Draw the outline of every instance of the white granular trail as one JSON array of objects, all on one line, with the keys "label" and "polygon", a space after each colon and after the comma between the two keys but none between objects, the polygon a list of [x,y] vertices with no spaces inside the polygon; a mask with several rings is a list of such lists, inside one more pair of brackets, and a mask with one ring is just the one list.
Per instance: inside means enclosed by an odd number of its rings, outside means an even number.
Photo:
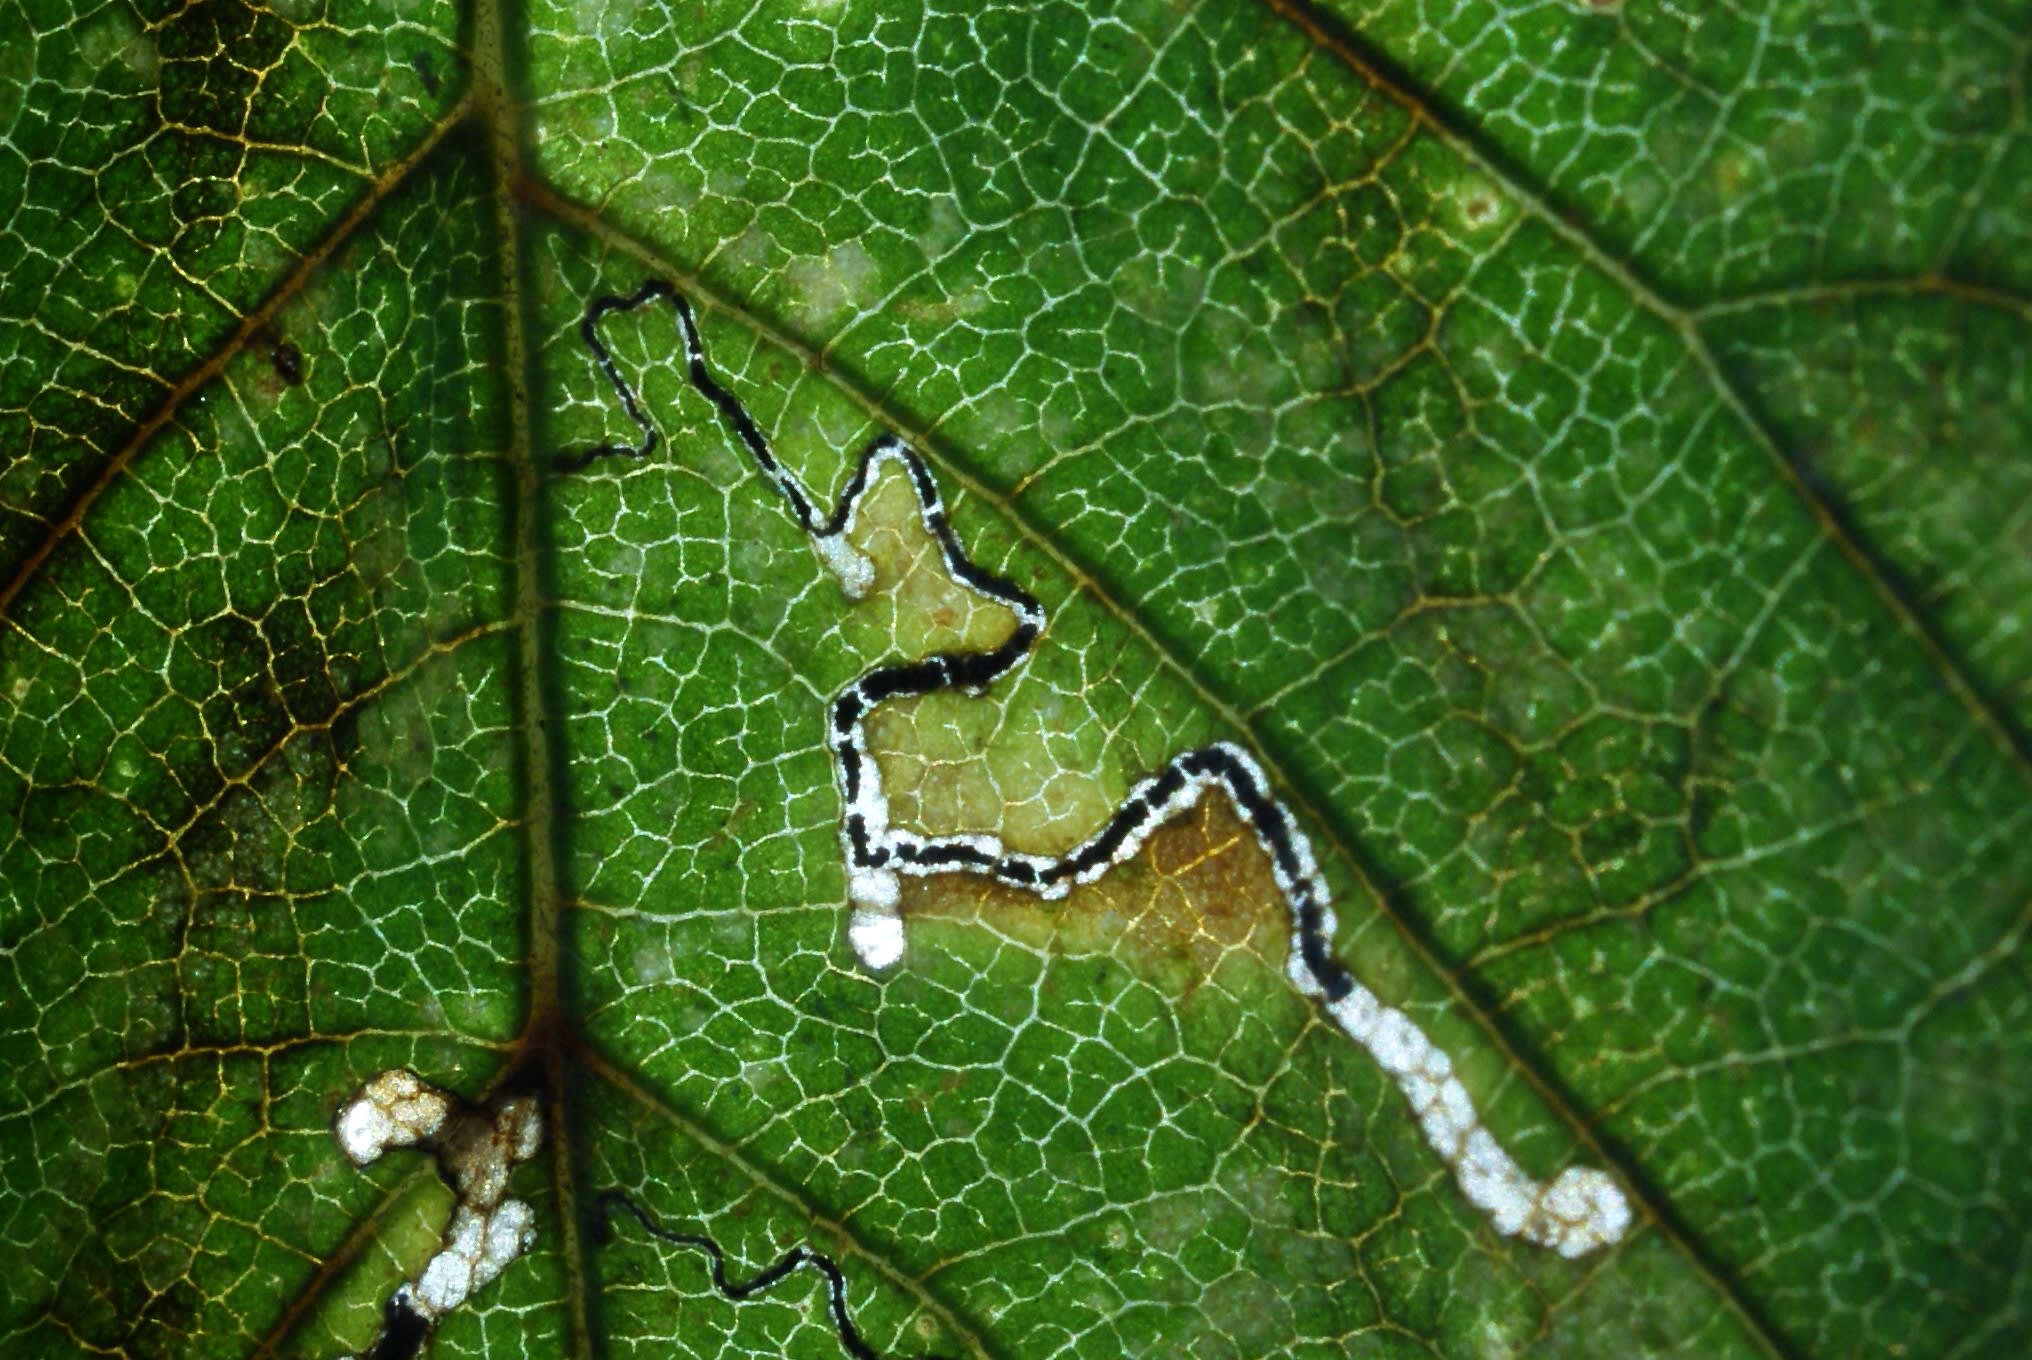
[{"label": "white granular trail", "polygon": [[860,599],[873,584],[872,566],[847,544],[863,499],[885,463],[903,473],[914,490],[923,527],[938,544],[951,576],[975,594],[1009,609],[1018,621],[1008,640],[988,652],[940,655],[875,668],[849,685],[831,704],[827,734],[843,805],[841,837],[852,910],[847,939],[864,965],[879,972],[900,963],[907,945],[898,906],[900,875],[975,874],[1054,900],[1134,857],[1158,827],[1196,805],[1212,789],[1225,793],[1268,857],[1294,927],[1287,974],[1300,993],[1318,999],[1341,1030],[1367,1049],[1399,1086],[1433,1149],[1449,1165],[1468,1200],[1486,1212],[1498,1230],[1576,1257],[1620,1240],[1632,1219],[1623,1190],[1603,1171],[1571,1167],[1547,1183],[1529,1177],[1484,1127],[1450,1062],[1406,1014],[1383,1006],[1331,953],[1336,920],[1310,844],[1251,754],[1227,741],[1184,753],[1135,786],[1101,829],[1062,857],[1017,852],[989,834],[924,836],[893,827],[880,772],[868,749],[864,722],[879,704],[951,688],[976,693],[1023,665],[1046,622],[1040,603],[1014,583],[975,564],[957,539],[931,471],[898,437],[883,434],[864,448],[834,509],[822,517],[809,490],[777,457],[741,402],[713,377],[689,302],[667,281],[651,279],[629,297],[603,296],[589,307],[580,331],[643,436],[640,445],[605,445],[570,461],[579,466],[604,455],[647,457],[659,438],[597,332],[602,317],[668,298],[678,315],[690,381],[715,406],[782,497],[848,598]]},{"label": "white granular trail", "polygon": [[393,1069],[376,1075],[335,1115],[334,1133],[349,1158],[362,1167],[376,1161],[387,1148],[415,1146],[435,1152],[441,1173],[457,1192],[459,1202],[439,1248],[413,1283],[400,1287],[390,1302],[388,1328],[407,1327],[417,1343],[441,1317],[495,1277],[534,1243],[534,1211],[522,1201],[504,1197],[512,1167],[532,1157],[541,1145],[542,1125],[538,1103],[526,1096],[511,1097],[484,1108],[469,1107],[454,1094],[432,1086],[407,1069]]}]

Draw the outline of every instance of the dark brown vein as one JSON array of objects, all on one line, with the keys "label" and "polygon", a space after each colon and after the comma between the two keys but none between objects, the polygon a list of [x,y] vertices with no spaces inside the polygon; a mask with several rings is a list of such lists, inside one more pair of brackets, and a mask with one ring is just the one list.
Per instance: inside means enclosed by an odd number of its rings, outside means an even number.
[{"label": "dark brown vein", "polygon": [[435,1167],[427,1160],[416,1165],[380,1196],[373,1208],[354,1225],[342,1242],[321,1260],[311,1276],[296,1293],[280,1317],[251,1352],[248,1360],[272,1360],[303,1323],[329,1290],[380,1236],[394,1207],[425,1179],[436,1175]]},{"label": "dark brown vein", "polygon": [[[372,1209],[355,1224],[343,1241],[321,1262],[250,1355],[248,1360],[272,1360],[346,1271],[379,1236],[393,1207],[425,1178],[437,1178],[440,1173],[434,1159],[424,1159],[382,1194]],[[492,1101],[506,1083],[516,1078],[522,1064],[513,1058],[491,1076],[473,1103],[482,1106]]]},{"label": "dark brown vein", "polygon": [[549,1159],[566,1287],[571,1355],[590,1360],[594,1347],[580,1203],[576,1183],[576,1123],[563,1038],[570,1006],[564,970],[561,907],[568,890],[562,840],[566,811],[562,721],[557,711],[549,561],[551,547],[545,519],[544,471],[534,452],[534,376],[528,336],[532,321],[525,275],[525,212],[519,200],[526,115],[521,95],[519,53],[510,29],[524,17],[512,0],[477,0],[472,41],[477,112],[485,130],[497,243],[503,330],[503,366],[509,413],[515,650],[513,707],[523,801],[523,870],[528,902],[529,1009],[522,1039],[528,1059],[543,1071]]},{"label": "dark brown vein", "polygon": [[226,341],[170,388],[154,412],[140,424],[126,442],[107,459],[96,478],[78,493],[62,517],[54,522],[0,590],[0,620],[13,621],[12,606],[23,589],[36,578],[55,549],[79,527],[102,496],[123,477],[133,461],[178,414],[185,403],[216,378],[270,324],[277,313],[302,291],[314,274],[337,252],[391,195],[403,186],[472,109],[469,99],[454,107],[409,153],[377,178],[318,243],[309,249],[261,305],[244,317]]}]

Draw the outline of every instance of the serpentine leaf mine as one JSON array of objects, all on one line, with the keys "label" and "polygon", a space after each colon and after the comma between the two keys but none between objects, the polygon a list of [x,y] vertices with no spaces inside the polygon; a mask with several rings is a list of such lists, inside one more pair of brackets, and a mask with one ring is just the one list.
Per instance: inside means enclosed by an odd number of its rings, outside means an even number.
[{"label": "serpentine leaf mine", "polygon": [[779,461],[742,402],[713,376],[690,303],[667,280],[650,279],[629,296],[602,296],[590,304],[580,333],[641,435],[638,445],[606,444],[559,461],[574,470],[605,456],[648,457],[660,437],[598,332],[603,318],[667,299],[676,312],[690,382],[716,409],[776,489],[849,599],[863,597],[874,583],[873,565],[848,543],[860,503],[885,462],[903,471],[915,493],[923,526],[940,547],[947,569],[965,588],[1012,611],[1018,623],[1007,639],[990,651],[945,653],[873,668],[832,701],[827,736],[843,806],[841,837],[853,907],[846,935],[863,965],[879,971],[900,963],[906,942],[898,906],[900,875],[975,874],[1054,900],[1136,855],[1156,829],[1216,789],[1226,794],[1270,861],[1295,931],[1286,974],[1391,1075],[1410,1103],[1432,1148],[1452,1170],[1468,1200],[1489,1215],[1496,1229],[1575,1258],[1620,1240],[1632,1218],[1623,1190],[1601,1170],[1571,1166],[1546,1183],[1530,1178],[1481,1122],[1448,1057],[1401,1010],[1383,1006],[1332,954],[1336,920],[1310,844],[1248,750],[1224,741],[1181,754],[1134,787],[1097,832],[1057,858],[1027,854],[985,834],[928,836],[892,826],[880,773],[869,752],[863,724],[878,704],[951,688],[979,694],[1023,664],[1046,622],[1040,604],[1013,582],[974,564],[955,536],[932,473],[918,455],[890,433],[864,447],[834,508],[823,516],[805,485]]}]

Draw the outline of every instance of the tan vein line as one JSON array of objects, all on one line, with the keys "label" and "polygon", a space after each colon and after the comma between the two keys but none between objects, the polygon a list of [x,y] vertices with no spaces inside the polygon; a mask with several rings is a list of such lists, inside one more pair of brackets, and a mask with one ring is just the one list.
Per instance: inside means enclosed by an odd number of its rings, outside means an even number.
[{"label": "tan vein line", "polygon": [[54,522],[0,591],[0,619],[12,623],[12,605],[25,586],[35,578],[58,545],[77,529],[101,497],[123,476],[134,460],[178,414],[186,401],[214,380],[287,303],[301,292],[312,276],[424,162],[471,110],[470,98],[463,100],[427,132],[420,143],[375,180],[326,235],[300,258],[296,266],[255,310],[247,314],[223,344],[169,389],[156,409],[102,467],[97,477],[78,495],[62,518]]},{"label": "tan vein line", "polygon": [[910,1276],[866,1244],[845,1223],[823,1214],[736,1149],[711,1134],[654,1091],[642,1085],[587,1040],[576,1042],[574,1057],[608,1085],[670,1125],[711,1154],[737,1169],[755,1186],[788,1206],[799,1217],[843,1244],[846,1252],[872,1266],[884,1279],[909,1296],[942,1323],[976,1360],[997,1360],[989,1342],[917,1278]]},{"label": "tan vein line", "polygon": [[1699,321],[1753,310],[1791,306],[1812,307],[1878,299],[1945,299],[2010,313],[2032,324],[2032,299],[2004,289],[1933,273],[1903,278],[1851,281],[1783,287],[1742,294],[1702,304],[1692,309],[1690,314]]},{"label": "tan vein line", "polygon": [[419,1030],[358,1028],[328,1033],[309,1032],[269,1042],[245,1042],[189,1045],[148,1051],[113,1060],[53,1087],[34,1103],[0,1111],[0,1125],[40,1115],[62,1098],[81,1089],[108,1071],[129,1072],[161,1065],[193,1060],[259,1056],[265,1059],[323,1045],[343,1046],[375,1039],[440,1040],[448,1038],[476,1049],[504,1053],[512,1051],[511,1043],[437,1029]]},{"label": "tan vein line", "polygon": [[1489,153],[1436,109],[1431,100],[1385,70],[1357,47],[1338,21],[1321,17],[1306,0],[1259,0],[1407,112],[1442,144],[1496,182],[1522,209],[1620,287],[1644,310],[1673,330],[1726,409],[1771,460],[1781,480],[1811,517],[1822,536],[1837,547],[1853,572],[1872,589],[1891,618],[1920,648],[1949,691],[2028,783],[2032,785],[2032,741],[1906,597],[1897,580],[1832,499],[1819,492],[1715,358],[1699,328],[1698,315],[1672,303],[1630,265],[1614,256],[1579,224],[1523,182],[1498,156]]},{"label": "tan vein line", "polygon": [[1279,779],[1284,800],[1318,829],[1378,915],[1389,922],[1424,968],[1442,982],[1454,1004],[1467,1014],[1486,1040],[1523,1077],[1558,1120],[1594,1155],[1623,1171],[1651,1217],[1664,1221],[1662,1210],[1626,1161],[1603,1146],[1589,1121],[1536,1062],[1527,1062],[1484,1006],[1466,988],[1459,973],[1439,960],[1421,933],[1371,876],[1366,863],[1337,817],[1327,815],[1267,751],[1254,717],[1242,712],[1215,691],[1170,643],[1153,632],[1029,515],[974,477],[939,438],[885,408],[858,379],[821,353],[745,311],[644,242],[538,183],[524,187],[524,201],[652,270],[676,280],[695,299],[748,328],[760,338],[796,356],[878,424],[899,434],[968,494],[999,510],[1020,535],[1070,579],[1074,590],[1090,597],[1143,646],[1228,728],[1243,735],[1259,761]]},{"label": "tan vein line", "polygon": [[320,1045],[344,1046],[374,1040],[400,1039],[418,1043],[451,1039],[464,1046],[505,1054],[512,1050],[512,1043],[447,1032],[442,1029],[405,1029],[363,1027],[325,1033],[308,1033],[266,1042],[245,1041],[232,1043],[200,1044],[145,1053],[114,1061],[110,1070],[125,1070],[164,1063],[206,1058],[273,1057]]},{"label": "tan vein line", "polygon": [[153,136],[165,132],[219,144],[239,150],[244,158],[247,153],[260,153],[285,157],[302,157],[369,181],[374,178],[370,166],[348,161],[321,148],[269,141],[239,133],[222,132],[216,129],[164,118]]}]

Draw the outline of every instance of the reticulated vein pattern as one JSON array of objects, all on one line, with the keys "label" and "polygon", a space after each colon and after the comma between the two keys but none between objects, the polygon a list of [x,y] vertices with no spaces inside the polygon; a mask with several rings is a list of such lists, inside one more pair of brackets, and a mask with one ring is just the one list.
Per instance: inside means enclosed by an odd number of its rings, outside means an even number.
[{"label": "reticulated vein pattern", "polygon": [[973,874],[1055,900],[1135,856],[1158,828],[1196,805],[1212,789],[1225,793],[1268,857],[1290,916],[1294,941],[1285,967],[1289,978],[1392,1076],[1416,1112],[1428,1142],[1453,1171],[1468,1199],[1488,1214],[1498,1231],[1577,1257],[1620,1240],[1632,1216],[1622,1189],[1603,1171],[1573,1166],[1546,1183],[1530,1178],[1484,1126],[1450,1061],[1405,1013],[1382,1005],[1332,954],[1336,920],[1311,845],[1251,754],[1224,741],[1181,754],[1134,787],[1098,830],[1062,856],[1040,856],[1011,849],[996,837],[977,833],[929,836],[892,826],[881,774],[869,751],[864,724],[877,705],[949,689],[979,693],[1023,664],[1044,627],[1044,610],[1023,588],[973,562],[955,536],[935,480],[923,460],[892,433],[879,436],[862,449],[835,507],[825,514],[798,476],[780,462],[742,402],[713,376],[691,305],[669,281],[652,278],[630,295],[597,297],[581,321],[581,335],[642,435],[639,444],[606,444],[560,461],[573,470],[605,456],[649,457],[659,436],[598,332],[604,317],[668,299],[676,313],[690,383],[713,404],[787,505],[849,598],[862,597],[874,582],[873,565],[849,544],[861,502],[886,462],[908,478],[925,530],[937,542],[950,575],[969,590],[1012,611],[1017,624],[1005,641],[988,651],[942,653],[870,669],[831,702],[827,736],[843,806],[841,837],[853,905],[847,936],[859,959],[872,970],[893,967],[904,955],[904,932],[898,908],[900,875]]}]

